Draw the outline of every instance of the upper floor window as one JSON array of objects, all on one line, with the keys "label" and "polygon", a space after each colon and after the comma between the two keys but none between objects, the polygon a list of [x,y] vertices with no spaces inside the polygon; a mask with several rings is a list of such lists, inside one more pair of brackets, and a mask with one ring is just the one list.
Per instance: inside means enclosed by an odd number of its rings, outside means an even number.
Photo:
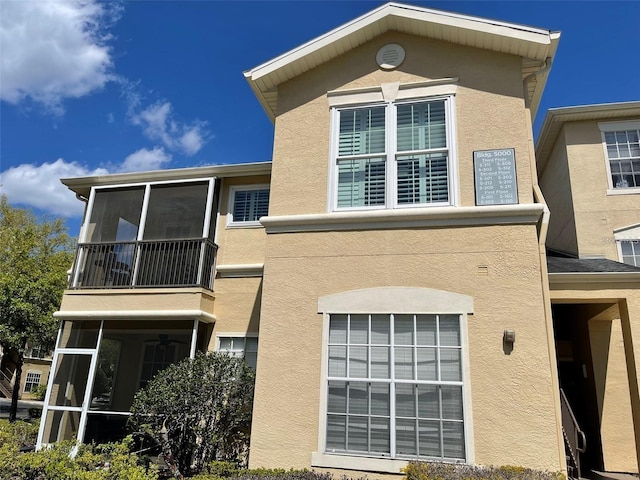
[{"label": "upper floor window", "polygon": [[640,240],[623,240],[619,241],[620,253],[621,261],[626,264],[638,267],[640,267]]},{"label": "upper floor window", "polygon": [[32,347],[28,355],[31,358],[39,359],[43,359],[46,357],[51,355],[51,351],[41,346],[36,345]]},{"label": "upper floor window", "polygon": [[334,108],[334,187],[335,191],[333,209],[390,208],[413,205],[452,204],[451,181],[451,110],[452,96],[412,102],[396,102],[353,108]]},{"label": "upper floor window", "polygon": [[270,190],[268,185],[258,185],[260,186],[242,187],[232,187],[230,193],[228,219],[228,226],[234,226],[238,225],[247,226],[256,226],[260,225],[259,220],[262,217],[268,215],[269,199]]},{"label": "upper floor window", "polygon": [[640,187],[640,124],[626,123],[600,124],[601,128],[607,157],[611,183],[611,188],[619,189]]}]

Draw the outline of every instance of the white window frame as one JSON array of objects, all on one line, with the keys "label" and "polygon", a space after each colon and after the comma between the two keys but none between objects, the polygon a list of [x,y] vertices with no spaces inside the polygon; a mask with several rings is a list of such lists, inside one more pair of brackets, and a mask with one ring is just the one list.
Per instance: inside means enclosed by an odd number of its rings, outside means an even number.
[{"label": "white window frame", "polygon": [[[228,332],[221,332],[216,334],[215,351],[222,352],[228,352],[233,354],[239,358],[245,358],[246,348],[246,338],[258,338],[260,334],[256,333]],[[241,338],[245,339],[245,348],[241,350],[243,356],[235,355],[235,354],[240,352],[240,350],[221,350],[221,339],[226,338]],[[256,354],[259,347],[257,346],[256,350]],[[256,366],[257,368],[257,361]]]},{"label": "white window frame", "polygon": [[[25,377],[25,382],[23,392],[26,393],[31,393],[34,387],[38,387],[41,383],[42,376],[42,372],[38,370],[27,370]],[[29,375],[37,376],[37,383],[30,379]],[[34,385],[28,391],[27,389],[27,385]]]},{"label": "white window frame", "polygon": [[[636,224],[614,230],[614,239],[616,243],[618,258],[620,263],[625,263],[624,260],[622,250],[622,242],[635,242],[640,253],[640,224]],[[640,263],[636,266],[640,266]]]},{"label": "white window frame", "polygon": [[[328,212],[379,210],[383,209],[457,206],[459,201],[458,188],[456,131],[455,114],[455,85],[443,85],[441,81],[435,81],[431,87],[422,83],[414,85],[384,84],[380,88],[380,95],[373,89],[363,89],[362,91],[330,92],[331,138],[330,142]],[[399,204],[397,200],[397,178],[396,157],[404,152],[396,152],[396,105],[409,104],[434,101],[444,100],[445,106],[448,194],[448,202]],[[340,111],[377,106],[386,107],[385,137],[385,204],[372,206],[338,207],[337,203],[338,181],[338,170],[337,166],[340,116]],[[389,85],[395,90],[389,95]],[[377,157],[381,154],[371,154],[370,157]],[[448,81],[457,79],[444,79]]]},{"label": "white window frame", "polygon": [[465,463],[474,464],[475,457],[472,411],[468,332],[467,322],[469,314],[473,314],[474,309],[472,297],[452,292],[424,288],[394,287],[381,287],[345,292],[319,298],[317,311],[323,315],[323,340],[319,405],[318,442],[317,451],[312,454],[311,467],[338,468],[397,473],[412,459],[405,458],[391,458],[381,455],[334,452],[326,452],[326,435],[328,388],[328,352],[330,315],[335,314],[412,314],[452,314],[460,316],[460,335],[462,354],[462,380],[464,440],[466,457]]},{"label": "white window frame", "polygon": [[601,141],[607,176],[607,185],[608,183],[607,195],[617,195],[640,194],[640,186],[636,187],[616,187],[613,185],[610,161],[608,154],[607,146],[605,137],[605,133],[626,130],[640,130],[640,120],[636,120],[632,121],[610,122],[603,122],[597,123],[601,133]]},{"label": "white window frame", "polygon": [[[624,264],[633,266],[640,267],[640,237],[635,239],[628,239],[616,240],[618,254],[620,263],[624,263]],[[633,246],[634,253],[633,257],[638,259],[637,264],[632,265],[625,262],[624,257],[622,250],[622,242],[631,242]],[[639,251],[637,255],[635,254],[636,250]]]},{"label": "white window frame", "polygon": [[250,228],[263,227],[259,220],[251,221],[235,221],[233,218],[233,213],[236,193],[242,191],[268,190],[270,195],[270,184],[256,184],[252,185],[237,185],[229,187],[229,192],[227,212],[227,228]]}]

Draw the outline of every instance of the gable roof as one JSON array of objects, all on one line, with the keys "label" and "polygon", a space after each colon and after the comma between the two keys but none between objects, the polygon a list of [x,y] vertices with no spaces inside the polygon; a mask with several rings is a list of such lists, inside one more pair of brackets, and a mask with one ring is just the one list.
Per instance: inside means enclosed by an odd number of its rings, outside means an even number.
[{"label": "gable roof", "polygon": [[277,111],[278,85],[337,57],[363,44],[387,31],[392,30],[463,45],[521,56],[523,60],[523,78],[544,69],[528,81],[527,99],[534,117],[537,109],[547,77],[549,68],[558,44],[560,33],[539,28],[392,2],[383,5],[335,29],[254,68],[244,72],[245,77],[268,115],[274,121]]},{"label": "gable roof", "polygon": [[640,101],[597,104],[552,108],[548,110],[536,142],[535,149],[538,173],[543,172],[562,128],[566,122],[583,121],[593,120],[596,121],[608,121],[630,117],[636,117],[640,118]]}]

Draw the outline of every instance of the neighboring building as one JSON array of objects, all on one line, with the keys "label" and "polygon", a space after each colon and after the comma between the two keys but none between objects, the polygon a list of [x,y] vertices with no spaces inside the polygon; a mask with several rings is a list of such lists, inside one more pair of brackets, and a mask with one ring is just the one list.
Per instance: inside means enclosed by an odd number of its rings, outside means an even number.
[{"label": "neighboring building", "polygon": [[[159,370],[198,351],[217,349],[244,356],[257,371],[249,466],[253,467],[312,468],[398,473],[407,460],[418,458],[488,465],[509,464],[576,474],[570,425],[561,396],[567,330],[553,327],[552,302],[580,300],[574,309],[597,318],[617,316],[627,354],[614,345],[608,362],[619,376],[625,360],[628,366],[627,405],[621,387],[611,397],[623,403],[625,430],[615,431],[615,419],[606,417],[607,432],[599,435],[600,450],[619,449],[596,459],[589,449],[583,457],[589,468],[637,472],[637,450],[630,424],[640,433],[640,403],[636,371],[640,350],[630,339],[640,334],[639,269],[615,263],[624,271],[606,278],[625,279],[624,292],[606,290],[590,297],[588,288],[569,291],[547,270],[546,233],[558,230],[538,185],[532,125],[560,35],[547,30],[394,3],[385,5],[244,74],[275,127],[273,162],[123,174],[62,180],[87,206],[71,280],[56,316],[62,321],[38,444],[79,436],[80,441],[100,441],[121,436],[133,395]],[[590,312],[590,303],[607,312]],[[580,259],[560,258],[561,265]]]},{"label": "neighboring building", "polygon": [[[28,346],[24,358],[19,393],[19,398],[24,399],[34,399],[33,393],[39,385],[46,385],[51,366],[52,358],[52,352],[41,348],[37,346]],[[7,355],[5,355],[0,346],[0,397],[11,398],[15,379],[15,366],[14,361]]]},{"label": "neighboring building", "polygon": [[536,145],[539,181],[551,214],[547,244],[551,252],[548,259],[549,278],[560,383],[587,438],[588,454],[582,455],[585,466],[615,471],[638,472],[637,447],[640,443],[640,415],[638,391],[638,369],[640,325],[640,309],[638,261],[640,229],[640,101],[550,109],[547,114]]}]

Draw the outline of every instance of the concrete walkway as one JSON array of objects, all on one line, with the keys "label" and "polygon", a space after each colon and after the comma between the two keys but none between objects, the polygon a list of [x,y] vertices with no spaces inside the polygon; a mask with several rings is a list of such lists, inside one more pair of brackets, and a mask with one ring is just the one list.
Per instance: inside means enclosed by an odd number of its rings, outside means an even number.
[{"label": "concrete walkway", "polygon": [[[17,415],[17,419],[26,420],[30,418],[28,410],[31,408],[37,408],[42,409],[43,405],[43,401],[25,400],[19,400],[18,403]],[[0,398],[0,418],[9,418],[9,414],[11,402],[11,399],[4,398]]]}]

